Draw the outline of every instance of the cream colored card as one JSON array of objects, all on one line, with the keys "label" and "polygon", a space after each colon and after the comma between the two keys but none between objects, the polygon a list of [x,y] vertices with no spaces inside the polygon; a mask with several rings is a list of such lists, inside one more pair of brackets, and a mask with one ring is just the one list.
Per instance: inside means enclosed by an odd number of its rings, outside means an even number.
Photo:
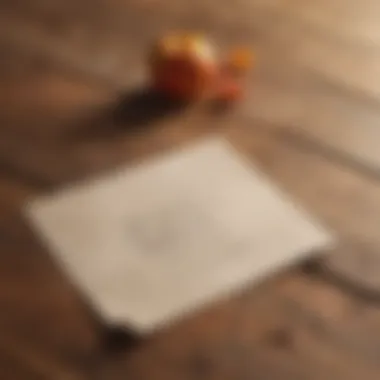
[{"label": "cream colored card", "polygon": [[104,177],[34,200],[27,205],[26,212],[31,224],[76,284],[85,292],[102,314],[112,322],[125,323],[141,333],[149,332],[204,304],[227,294],[249,282],[261,279],[265,276],[317,249],[323,248],[332,242],[331,236],[285,196],[252,165],[246,163],[226,140],[216,138],[201,142],[134,168],[126,167]]}]

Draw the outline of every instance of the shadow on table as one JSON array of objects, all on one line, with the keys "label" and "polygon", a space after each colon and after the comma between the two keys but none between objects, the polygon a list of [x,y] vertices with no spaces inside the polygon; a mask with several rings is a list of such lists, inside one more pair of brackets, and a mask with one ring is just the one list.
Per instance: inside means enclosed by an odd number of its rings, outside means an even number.
[{"label": "shadow on table", "polygon": [[[176,115],[179,115],[191,106],[191,102],[180,101],[166,96],[148,88],[140,88],[120,95],[110,104],[103,108],[93,112],[88,117],[86,121],[81,120],[68,137],[68,140],[73,142],[100,140],[111,140],[120,136],[144,133],[155,127],[159,122]],[[206,103],[203,109],[210,116],[225,116],[226,112],[231,109],[231,104],[222,101],[214,100]]]},{"label": "shadow on table", "polygon": [[104,321],[98,326],[100,327],[102,336],[101,337],[104,351],[110,354],[117,352],[127,352],[135,349],[143,343],[144,339],[130,329],[126,326],[122,325],[108,325]]},{"label": "shadow on table", "polygon": [[135,90],[119,95],[116,100],[102,109],[93,112],[88,117],[86,121],[81,120],[72,133],[68,136],[68,140],[72,141],[76,141],[104,139],[110,139],[128,134],[136,134],[143,133],[152,128],[159,122],[174,115],[179,114],[187,108],[189,104],[187,103],[174,100],[152,90],[144,88]]},{"label": "shadow on table", "polygon": [[155,91],[147,89],[136,90],[122,96],[120,98],[117,103],[111,111],[111,119],[114,124],[124,129],[124,130],[135,131],[145,126],[151,125],[155,122],[183,111],[188,105],[188,103],[175,100]]}]

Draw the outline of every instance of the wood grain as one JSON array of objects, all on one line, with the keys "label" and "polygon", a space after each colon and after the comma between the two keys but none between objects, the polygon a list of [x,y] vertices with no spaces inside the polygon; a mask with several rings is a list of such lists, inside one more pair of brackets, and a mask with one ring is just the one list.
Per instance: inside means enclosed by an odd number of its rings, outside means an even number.
[{"label": "wood grain", "polygon": [[[217,0],[184,2],[171,0],[121,1],[3,0],[0,5],[0,373],[4,379],[206,379],[379,379],[380,330],[378,297],[368,297],[328,275],[304,272],[297,268],[225,302],[214,305],[204,312],[142,342],[132,350],[113,351],[104,339],[104,327],[30,232],[20,214],[20,206],[32,195],[109,169],[126,162],[136,162],[210,134],[224,134],[249,157],[256,162],[282,187],[338,234],[341,244],[335,252],[330,252],[324,262],[330,271],[368,289],[378,291],[380,203],[378,133],[380,87],[379,5],[376,1],[332,0],[240,0],[233,2]],[[185,110],[169,109],[140,97],[135,87],[144,81],[144,62],[147,45],[158,32],[177,27],[205,30],[226,48],[234,43],[247,43],[257,51],[257,68],[248,82],[249,96],[235,111],[217,116],[206,107],[191,107]]]}]

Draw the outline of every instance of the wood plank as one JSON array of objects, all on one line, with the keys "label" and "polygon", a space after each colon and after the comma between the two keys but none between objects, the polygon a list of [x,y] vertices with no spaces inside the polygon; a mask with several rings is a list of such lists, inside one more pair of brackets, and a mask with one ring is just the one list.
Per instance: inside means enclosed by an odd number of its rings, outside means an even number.
[{"label": "wood plank", "polygon": [[347,93],[340,88],[319,80],[315,75],[305,73],[296,69],[282,71],[267,67],[252,85],[252,94],[249,99],[241,108],[241,114],[254,125],[255,121],[267,122],[309,140],[317,143],[323,148],[347,161],[348,165],[366,167],[375,174],[379,170],[380,156],[377,147],[377,142],[380,137],[378,126],[380,115],[377,105],[357,95]]},{"label": "wood plank", "polygon": [[[378,110],[380,51],[375,42],[369,44],[368,40],[372,35],[375,40],[377,31],[373,21],[373,1],[368,0],[361,5],[360,11],[340,0],[329,2],[290,2],[274,1],[267,3],[260,1],[249,2],[241,0],[231,12],[227,3],[196,3],[189,7],[181,7],[169,1],[161,21],[150,21],[151,9],[117,2],[111,7],[102,2],[96,3],[94,14],[85,13],[85,4],[66,6],[59,2],[53,8],[42,2],[33,3],[30,14],[10,5],[6,8],[7,20],[2,27],[10,32],[4,35],[23,36],[25,46],[33,46],[38,51],[84,73],[90,73],[116,88],[131,88],[136,82],[143,81],[143,64],[147,44],[159,31],[178,25],[196,26],[209,32],[225,45],[234,42],[247,42],[257,50],[259,66],[251,84],[254,99],[248,100],[245,114],[299,130],[327,145],[339,150],[365,165],[369,165],[376,169],[380,163],[380,158],[376,143],[379,138],[377,125],[380,114]],[[60,32],[50,33],[52,26],[43,22],[44,18],[55,16],[60,9],[68,18],[75,11],[84,34],[82,37],[71,30],[73,22],[62,21]],[[149,25],[132,43],[131,36],[135,34],[136,23],[123,22],[123,18],[146,21]],[[96,42],[96,50],[89,49],[90,37]],[[368,26],[367,35],[361,35],[363,23]],[[99,16],[104,24],[99,28]],[[26,33],[20,34],[20,29],[24,28]]]},{"label": "wood plank", "polygon": [[[128,120],[121,120],[121,129],[114,120],[107,107],[117,99],[113,91],[105,90],[98,86],[83,84],[53,70],[45,71],[37,75],[32,71],[29,75],[8,77],[9,85],[2,88],[2,116],[4,121],[1,155],[4,163],[8,165],[8,170],[31,185],[41,189],[105,170],[131,159],[141,157],[173,147],[209,132],[221,130],[229,120],[211,119],[207,114],[189,109],[184,123],[184,115],[180,114],[157,120],[156,126],[142,134],[137,134],[129,129]],[[330,172],[329,179],[338,178],[333,183],[333,188],[321,188],[322,193],[333,193],[335,198],[321,198],[326,204],[317,203],[311,210],[319,215],[334,228],[341,228],[344,234],[351,234],[361,242],[369,240],[367,252],[377,251],[371,248],[373,238],[377,244],[376,227],[367,227],[377,225],[377,187],[371,178],[362,182],[356,180],[356,174],[345,168],[343,174],[328,167],[331,155],[325,158],[325,166],[314,168],[303,168],[303,173],[309,177],[306,182],[320,188],[325,182],[326,171]],[[293,140],[304,149],[317,149],[316,154],[326,154],[322,149],[299,140],[297,135],[287,134],[285,127],[285,132],[276,132],[286,140]],[[245,125],[244,141],[250,133],[250,128],[255,128],[251,121],[237,119]],[[306,113],[297,125],[308,127],[308,120],[319,120]],[[329,137],[329,129],[323,129],[327,124],[326,119],[322,118],[316,126]],[[295,109],[288,101],[281,110],[279,101],[277,111],[289,112]],[[262,111],[257,118],[267,115],[273,121],[270,108],[258,107]],[[292,186],[289,191],[302,199],[295,184],[295,180],[291,176]],[[333,113],[335,124],[344,127],[344,122],[337,123],[339,114],[345,116],[343,104],[340,114]],[[348,203],[352,208],[351,198],[358,193],[360,198],[354,202],[357,206],[353,209],[347,208]],[[329,213],[333,211],[340,218],[331,222]],[[275,95],[279,96],[279,91],[274,91],[266,99],[275,99]],[[293,164],[298,165],[297,160],[304,162],[304,157],[293,158]],[[287,173],[286,168],[280,166],[277,170],[281,173]],[[270,157],[270,146],[263,151]],[[272,124],[261,124],[261,129],[265,129]],[[279,112],[280,122],[287,119]],[[368,113],[365,108],[361,115],[368,117]],[[256,141],[261,141],[256,137],[257,131],[252,131]],[[293,125],[291,118],[284,126]],[[319,177],[309,174],[316,172],[321,173]],[[340,100],[336,94],[335,101],[338,105]],[[230,121],[238,116],[231,114]],[[337,160],[336,165],[346,164]],[[104,111],[94,113],[99,108]],[[83,128],[85,134],[80,137]],[[372,189],[368,195],[368,186]],[[266,146],[262,141],[259,146]],[[358,218],[362,223],[355,223]],[[364,245],[359,245],[361,252]]]},{"label": "wood plank", "polygon": [[[292,273],[291,277],[287,276],[264,285],[256,292],[249,291],[240,297],[218,305],[195,318],[184,322],[176,328],[153,338],[123,360],[110,360],[108,371],[104,371],[104,378],[111,374],[117,379],[124,373],[133,379],[216,378],[230,379],[255,377],[261,379],[322,379],[354,379],[361,375],[369,379],[376,378],[379,371],[378,363],[375,357],[365,356],[355,343],[349,348],[346,344],[346,338],[355,340],[349,329],[359,321],[355,311],[355,302],[349,297],[317,281],[308,279],[299,274]],[[345,324],[340,334],[336,334],[336,329],[339,324]],[[365,334],[363,341],[368,338],[373,343],[378,341]],[[316,305],[309,295],[318,296]],[[336,303],[335,311],[331,313],[332,302]],[[325,315],[318,314],[323,310],[327,310]],[[375,348],[371,346],[367,346],[368,351]]]},{"label": "wood plank", "polygon": [[[370,305],[358,307],[356,299],[333,287],[292,273],[267,291],[248,291],[245,296],[214,307],[153,339],[128,358],[109,357],[100,373],[105,378],[116,378],[130,374],[131,378],[183,378],[205,372],[208,378],[219,377],[226,378],[249,377],[256,373],[262,378],[327,378],[356,379],[359,375],[375,379],[379,371],[377,358],[368,354],[378,350],[379,340],[375,333],[379,328],[375,310]],[[348,241],[365,241],[376,247],[380,244],[377,229],[379,217],[378,186],[371,178],[361,177],[353,170],[330,162],[328,158],[321,158],[318,151],[311,151],[297,140],[265,125],[253,125],[232,115],[225,119],[214,119],[215,123],[222,124],[214,131],[225,132],[237,146],[262,165],[266,172]],[[4,275],[2,284],[13,291],[11,298],[3,296],[3,309],[10,301],[15,314],[10,314],[5,326],[22,327],[33,343],[46,347],[58,358],[63,358],[62,345],[64,341],[70,356],[68,363],[90,359],[97,356],[96,333],[63,282],[56,281],[54,273],[49,275],[40,250],[31,240],[25,240],[22,248],[13,241],[10,246],[12,250],[3,259],[4,274],[8,272],[9,280]],[[116,163],[147,156],[168,149],[213,129],[209,117],[193,109],[185,123],[180,116],[163,121],[141,136],[103,134],[99,140],[90,135],[67,146],[65,151],[51,151],[39,160],[27,154],[33,168],[51,183],[84,175]],[[17,263],[17,257],[26,256],[25,248],[29,253],[30,266],[24,261],[26,273],[17,275],[31,279],[45,273],[27,292],[24,284],[17,293],[15,286],[21,277],[14,277],[9,269],[12,262]],[[24,234],[17,217],[13,224],[3,227],[6,234]],[[86,164],[77,169],[79,160],[71,153],[80,152],[88,146]],[[281,336],[285,331],[286,337],[290,329],[290,347],[282,349]],[[13,316],[26,314],[32,322],[35,317],[39,325],[26,323],[24,318]],[[57,155],[57,162],[63,162],[61,168],[51,161],[53,154]],[[48,325],[42,315],[54,315]],[[52,360],[46,351],[42,355],[48,362]],[[67,298],[68,304],[62,304],[62,297]],[[363,327],[371,320],[371,328]],[[67,319],[71,314],[73,320],[68,324]],[[354,363],[347,369],[347,361]],[[34,301],[27,304],[25,297]],[[79,348],[78,343],[88,342]],[[219,323],[215,323],[216,318],[222,319]],[[354,314],[357,307],[360,315]],[[20,193],[20,203],[24,196]]]},{"label": "wood plank", "polygon": [[[377,173],[356,164],[357,159],[376,168],[380,158],[377,152],[379,87],[378,4],[372,0],[357,3],[352,0],[315,1],[241,0],[235,3],[215,1],[186,3],[178,1],[155,2],[87,1],[71,2],[39,1],[2,1],[0,30],[2,64],[0,68],[0,273],[0,336],[6,336],[3,345],[15,348],[7,353],[0,349],[1,369],[12,371],[15,378],[84,378],[90,374],[100,378],[163,379],[178,378],[341,379],[378,379],[380,343],[379,308],[345,287],[340,288],[320,278],[293,271],[227,302],[218,304],[145,342],[130,355],[114,355],[103,347],[99,327],[81,301],[27,229],[19,214],[20,207],[27,197],[40,191],[107,170],[121,163],[134,162],[181,145],[210,133],[225,133],[237,147],[259,163],[273,179],[339,235],[343,244],[326,259],[330,267],[366,286],[378,289],[378,268],[380,204]],[[139,102],[140,116],[132,113],[127,101],[120,108],[120,93],[130,89],[142,78],[146,44],[160,31],[177,26],[196,27],[207,31],[225,46],[238,42],[247,42],[258,51],[258,68],[249,85],[254,95],[235,112],[219,118],[199,109],[157,114],[157,109],[148,109],[149,118],[141,119],[143,103]]]},{"label": "wood plank", "polygon": [[[152,11],[162,3],[158,2],[148,7],[141,3],[114,2],[111,6],[102,0],[92,4],[92,12],[87,12],[85,1],[68,5],[58,1],[49,4],[42,1],[33,2],[26,7],[18,7],[11,3],[3,6],[2,35],[36,49],[41,53],[53,56],[77,67],[83,72],[92,71],[101,77],[105,75],[116,84],[123,80],[127,83],[125,66],[137,76],[143,58],[146,45],[158,32],[180,26],[200,29],[211,33],[224,43],[228,40],[243,40],[252,44],[266,47],[267,51],[287,49],[287,59],[301,56],[304,64],[320,71],[332,81],[338,80],[368,92],[376,92],[376,84],[379,50],[375,42],[377,33],[376,4],[370,0],[363,2],[359,10],[351,3],[335,0],[330,2],[296,1],[285,2],[280,0],[268,2],[240,0],[232,10],[227,2],[196,2],[189,6],[181,2],[165,1],[165,10],[159,18],[152,18]],[[141,22],[150,26],[135,33]]]}]

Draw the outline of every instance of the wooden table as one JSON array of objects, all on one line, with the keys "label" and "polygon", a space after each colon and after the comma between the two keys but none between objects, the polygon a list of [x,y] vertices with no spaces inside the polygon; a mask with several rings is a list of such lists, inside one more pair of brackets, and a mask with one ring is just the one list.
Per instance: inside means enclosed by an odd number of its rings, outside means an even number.
[{"label": "wooden table", "polygon": [[[378,179],[380,107],[380,5],[374,0],[237,0],[233,2],[222,0],[140,0],[121,1],[3,0],[0,5],[0,370],[0,379],[150,379],[227,379],[288,380],[305,379],[378,379],[380,374],[380,310],[378,306],[380,277],[380,187]],[[337,233],[341,243],[337,249],[322,256],[322,261],[293,269],[228,301],[221,302],[155,336],[116,348],[118,335],[105,334],[104,327],[83,303],[23,221],[20,208],[27,198],[69,182],[93,175],[125,162],[135,162],[202,137],[208,134],[223,134],[265,170],[276,182]],[[179,27],[206,30],[226,47],[233,43],[247,43],[257,51],[257,68],[249,82],[249,99],[235,110],[225,115],[214,115],[205,108],[190,109],[179,113],[168,112],[133,97],[144,76],[142,61],[149,42],[159,31]]]}]

